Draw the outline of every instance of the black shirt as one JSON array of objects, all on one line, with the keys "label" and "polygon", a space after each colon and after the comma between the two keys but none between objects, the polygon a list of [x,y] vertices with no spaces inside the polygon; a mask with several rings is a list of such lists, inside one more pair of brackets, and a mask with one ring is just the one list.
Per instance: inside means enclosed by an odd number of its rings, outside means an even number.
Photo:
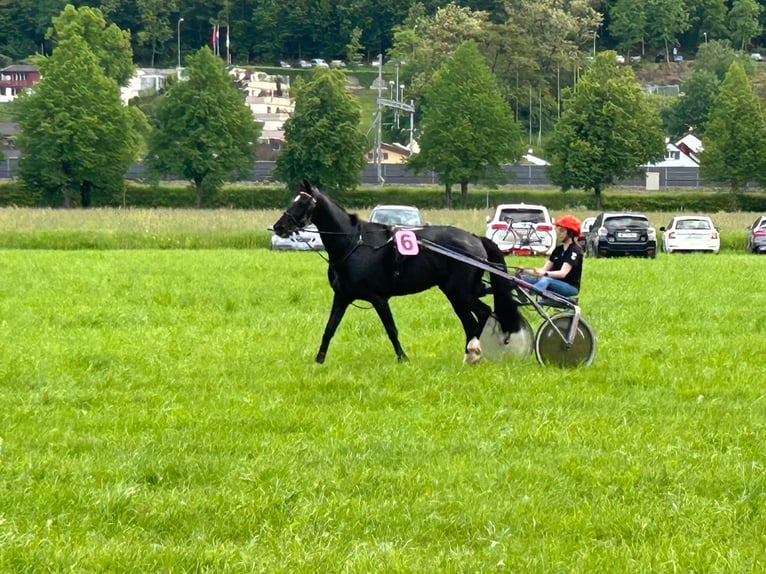
[{"label": "black shirt", "polygon": [[571,268],[568,274],[561,280],[571,285],[579,290],[581,281],[583,253],[581,248],[576,242],[572,242],[565,250],[563,245],[558,245],[548,259],[552,262],[552,271],[557,271],[561,269],[565,263],[569,263]]}]

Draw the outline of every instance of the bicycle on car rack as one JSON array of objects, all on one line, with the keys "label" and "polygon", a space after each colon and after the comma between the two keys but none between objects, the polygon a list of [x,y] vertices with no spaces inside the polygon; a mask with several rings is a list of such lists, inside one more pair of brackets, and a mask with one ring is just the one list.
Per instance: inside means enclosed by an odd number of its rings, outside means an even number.
[{"label": "bicycle on car rack", "polygon": [[[594,361],[596,350],[596,336],[591,326],[582,316],[577,298],[568,298],[547,290],[541,290],[521,277],[499,269],[485,261],[444,247],[428,240],[422,238],[417,241],[422,247],[479,268],[489,273],[504,277],[513,283],[512,297],[523,308],[531,308],[542,321],[535,332],[527,317],[522,313],[522,328],[512,353],[518,355],[530,355],[533,351],[540,365],[553,365],[563,367],[588,366]],[[498,322],[490,317],[482,335],[482,347],[486,341],[493,340],[509,343],[509,335],[501,332]],[[548,309],[556,309],[550,315]]]}]

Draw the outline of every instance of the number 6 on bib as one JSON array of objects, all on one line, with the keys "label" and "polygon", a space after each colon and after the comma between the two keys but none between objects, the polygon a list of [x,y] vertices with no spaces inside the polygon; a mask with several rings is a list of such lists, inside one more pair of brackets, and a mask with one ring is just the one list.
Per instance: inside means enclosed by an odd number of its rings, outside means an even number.
[{"label": "number 6 on bib", "polygon": [[419,247],[416,235],[413,230],[402,229],[396,231],[394,235],[397,249],[400,254],[408,256],[413,255],[417,255],[419,252]]}]

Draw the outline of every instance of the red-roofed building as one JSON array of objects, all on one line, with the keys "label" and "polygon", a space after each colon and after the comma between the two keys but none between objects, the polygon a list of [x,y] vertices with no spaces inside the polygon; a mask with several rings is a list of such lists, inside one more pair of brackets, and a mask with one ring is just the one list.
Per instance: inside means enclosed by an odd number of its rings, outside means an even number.
[{"label": "red-roofed building", "polygon": [[36,66],[24,64],[14,64],[0,70],[0,102],[9,102],[15,99],[22,91],[31,87],[40,80],[40,74]]}]

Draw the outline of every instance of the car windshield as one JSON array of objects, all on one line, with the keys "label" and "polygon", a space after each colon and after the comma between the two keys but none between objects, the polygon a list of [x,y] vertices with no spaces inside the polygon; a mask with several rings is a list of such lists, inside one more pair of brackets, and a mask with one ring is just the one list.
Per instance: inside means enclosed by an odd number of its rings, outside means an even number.
[{"label": "car windshield", "polygon": [[383,223],[389,225],[420,225],[421,221],[418,212],[413,210],[395,209],[379,209],[375,211],[371,220],[375,222]]},{"label": "car windshield", "polygon": [[706,230],[710,229],[711,225],[707,220],[699,219],[695,219],[691,220],[678,220],[676,227],[679,230]]},{"label": "car windshield", "polygon": [[625,228],[627,227],[640,228],[644,229],[649,227],[649,221],[645,218],[634,216],[629,216],[618,216],[609,218],[605,220],[604,225],[607,229]]},{"label": "car windshield", "polygon": [[542,211],[538,210],[512,210],[508,209],[502,211],[501,214],[500,219],[508,223],[528,222],[533,223],[545,222],[545,217]]}]

